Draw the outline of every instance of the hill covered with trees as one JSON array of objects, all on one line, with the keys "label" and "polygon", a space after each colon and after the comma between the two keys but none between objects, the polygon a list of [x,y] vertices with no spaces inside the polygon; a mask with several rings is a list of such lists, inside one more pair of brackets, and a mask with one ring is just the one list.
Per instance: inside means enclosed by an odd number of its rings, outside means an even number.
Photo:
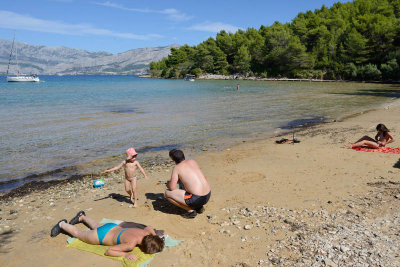
[{"label": "hill covered with trees", "polygon": [[270,26],[262,26],[258,29],[250,28],[232,33],[222,31],[217,34],[215,38],[210,38],[196,46],[185,45],[178,48],[172,48],[169,56],[157,62],[150,63],[150,70],[153,77],[176,78],[181,78],[188,74],[200,75],[205,73],[226,75],[238,73],[246,76],[273,77],[308,78],[359,80],[400,80],[400,0],[357,0],[347,3],[336,3],[330,8],[323,6],[313,12],[300,13],[289,23],[283,24],[276,22]]}]

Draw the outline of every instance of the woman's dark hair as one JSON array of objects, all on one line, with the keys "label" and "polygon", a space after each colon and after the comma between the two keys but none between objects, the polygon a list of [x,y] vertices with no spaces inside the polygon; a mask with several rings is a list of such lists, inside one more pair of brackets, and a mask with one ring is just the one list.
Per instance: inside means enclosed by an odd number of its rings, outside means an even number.
[{"label": "woman's dark hair", "polygon": [[376,130],[378,131],[382,131],[385,135],[388,131],[389,132],[391,131],[383,124],[379,124],[376,126]]},{"label": "woman's dark hair", "polygon": [[176,164],[178,164],[186,159],[185,158],[183,151],[176,149],[172,149],[174,150],[169,151],[169,155],[171,159],[175,161]]},{"label": "woman's dark hair", "polygon": [[151,254],[157,253],[162,251],[164,247],[164,240],[159,237],[160,236],[154,235],[148,235],[144,237],[140,246],[140,248],[144,253]]}]

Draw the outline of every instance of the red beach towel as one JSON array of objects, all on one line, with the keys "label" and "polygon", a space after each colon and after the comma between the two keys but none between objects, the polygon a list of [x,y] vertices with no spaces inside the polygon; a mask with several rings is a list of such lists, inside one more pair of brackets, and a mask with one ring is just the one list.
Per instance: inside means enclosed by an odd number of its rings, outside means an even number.
[{"label": "red beach towel", "polygon": [[400,147],[384,147],[375,149],[363,147],[358,147],[354,148],[351,148],[358,151],[371,152],[380,152],[385,153],[400,154]]}]

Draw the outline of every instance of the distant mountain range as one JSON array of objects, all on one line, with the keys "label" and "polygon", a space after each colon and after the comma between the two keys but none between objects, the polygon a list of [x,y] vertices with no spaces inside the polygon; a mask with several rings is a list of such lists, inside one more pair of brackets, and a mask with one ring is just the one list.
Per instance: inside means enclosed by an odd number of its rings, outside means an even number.
[{"label": "distant mountain range", "polygon": [[[68,47],[54,47],[31,45],[24,43],[16,42],[19,67],[20,72],[26,74],[51,75],[76,75],[107,74],[111,75],[120,74],[138,74],[146,71],[151,61],[158,61],[170,54],[171,47],[180,47],[176,44],[163,47],[151,47],[129,50],[125,52],[117,54],[113,54],[105,52],[90,52],[85,50],[66,48]],[[6,74],[12,43],[11,41],[0,39],[0,74]],[[16,72],[15,57],[13,56],[12,64],[9,71],[13,74]]]}]

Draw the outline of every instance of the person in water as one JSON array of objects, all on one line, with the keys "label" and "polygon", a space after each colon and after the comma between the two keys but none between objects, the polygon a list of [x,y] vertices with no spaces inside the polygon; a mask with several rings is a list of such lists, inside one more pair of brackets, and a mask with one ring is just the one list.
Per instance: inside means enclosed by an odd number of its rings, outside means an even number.
[{"label": "person in water", "polygon": [[105,170],[104,173],[107,173],[112,172],[119,169],[124,166],[125,168],[125,190],[128,194],[130,197],[131,202],[134,204],[133,207],[137,207],[137,192],[136,188],[137,182],[136,171],[138,167],[141,172],[147,181],[149,179],[148,178],[144,170],[136,159],[136,158],[138,154],[133,147],[126,150],[126,152],[127,158],[118,165],[110,169]]},{"label": "person in water", "polygon": [[377,133],[374,139],[368,136],[365,136],[360,139],[354,143],[352,143],[348,146],[351,148],[361,147],[364,146],[376,149],[376,148],[385,147],[386,145],[395,141],[394,137],[391,134],[389,130],[385,125],[381,123],[376,126]]},{"label": "person in water", "polygon": [[[185,218],[192,218],[196,217],[197,213],[204,213],[204,205],[209,201],[211,194],[210,186],[197,163],[193,160],[186,160],[184,154],[181,150],[174,149],[169,152],[170,157],[176,164],[172,172],[170,181],[167,184],[167,190],[165,191],[165,195],[168,201],[177,206],[188,211],[180,216]],[[176,188],[178,183],[183,189]]]},{"label": "person in water", "polygon": [[[164,247],[164,240],[156,234],[155,230],[151,226],[147,226],[144,228],[124,228],[120,226],[124,224],[108,223],[100,224],[91,218],[87,217],[84,211],[80,211],[75,217],[71,219],[69,223],[64,219],[58,222],[51,230],[50,237],[55,237],[62,232],[67,233],[76,238],[86,243],[96,245],[101,245],[112,246],[105,251],[106,256],[124,257],[130,260],[136,260],[137,258],[134,254],[128,253],[138,246],[144,253],[151,254],[157,253],[162,251]],[[80,230],[74,225],[78,223],[84,223],[91,229],[84,231]]]}]

